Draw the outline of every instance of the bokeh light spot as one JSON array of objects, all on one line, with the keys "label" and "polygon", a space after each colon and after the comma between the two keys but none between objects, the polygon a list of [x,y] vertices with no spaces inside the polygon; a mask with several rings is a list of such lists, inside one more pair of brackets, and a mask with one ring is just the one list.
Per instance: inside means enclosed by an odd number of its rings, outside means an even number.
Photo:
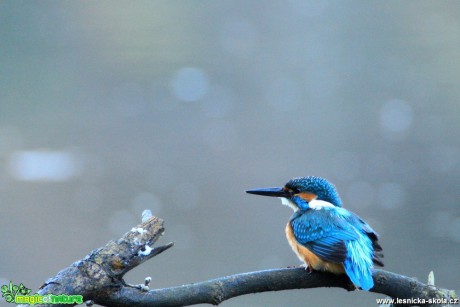
[{"label": "bokeh light spot", "polygon": [[20,151],[15,153],[10,157],[9,166],[10,173],[16,180],[31,181],[38,181],[42,180],[53,181],[65,181],[76,175],[79,171],[79,164],[76,158],[70,153],[63,151],[52,151],[38,150],[36,151]]},{"label": "bokeh light spot", "polygon": [[193,102],[197,101],[201,99],[205,96],[208,91],[209,85],[208,77],[206,73],[201,69],[192,67],[186,67],[179,70],[172,80],[173,95],[182,101],[189,102]]},{"label": "bokeh light spot", "polygon": [[386,102],[382,107],[380,111],[380,122],[383,133],[387,136],[391,138],[391,134],[399,134],[405,132],[410,127],[412,122],[413,112],[411,106],[405,101],[398,99],[394,99]]}]

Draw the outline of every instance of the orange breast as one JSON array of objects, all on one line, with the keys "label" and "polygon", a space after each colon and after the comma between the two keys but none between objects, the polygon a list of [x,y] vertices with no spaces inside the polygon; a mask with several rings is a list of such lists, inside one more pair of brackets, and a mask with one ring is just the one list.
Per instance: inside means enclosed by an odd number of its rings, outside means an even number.
[{"label": "orange breast", "polygon": [[345,272],[344,269],[343,264],[339,263],[333,263],[325,261],[313,253],[303,245],[299,244],[295,238],[291,225],[288,223],[285,229],[287,239],[292,249],[301,261],[315,270],[325,271],[337,274],[341,274]]}]

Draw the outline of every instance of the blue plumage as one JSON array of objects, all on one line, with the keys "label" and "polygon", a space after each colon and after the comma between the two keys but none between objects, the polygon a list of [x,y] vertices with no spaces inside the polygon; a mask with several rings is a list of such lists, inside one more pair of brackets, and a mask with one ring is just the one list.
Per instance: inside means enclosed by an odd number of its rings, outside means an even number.
[{"label": "blue plumage", "polygon": [[297,191],[302,192],[310,192],[316,194],[318,200],[326,201],[338,207],[342,207],[342,202],[333,184],[323,178],[314,176],[307,177],[294,178],[287,182],[285,186],[286,188],[291,189],[295,192]]},{"label": "blue plumage", "polygon": [[348,252],[347,258],[344,262],[345,271],[348,276],[353,283],[364,290],[370,290],[374,285],[371,268],[373,268],[372,253],[372,244],[368,238],[364,237],[360,240],[356,240],[348,241],[346,244]]},{"label": "blue plumage", "polygon": [[335,208],[326,208],[318,210],[297,211],[291,218],[290,223],[297,242],[303,245],[320,257],[325,260],[337,263],[344,262],[347,256],[347,251],[345,241],[355,240],[359,238],[359,234],[343,219],[336,219],[331,212]]},{"label": "blue plumage", "polygon": [[284,187],[280,188],[259,189],[247,191],[248,193],[269,196],[276,196],[286,199],[284,203],[290,206],[295,211],[288,224],[286,232],[291,245],[296,254],[312,268],[338,273],[342,272],[346,273],[352,282],[357,286],[365,290],[369,290],[373,287],[372,270],[374,264],[384,266],[381,260],[382,254],[382,249],[378,242],[378,235],[366,222],[353,213],[341,207],[342,203],[334,186],[325,179],[318,177],[303,177],[290,180]]},{"label": "blue plumage", "polygon": [[365,290],[372,288],[373,284],[371,268],[373,267],[374,250],[372,241],[368,235],[369,230],[376,235],[371,229],[368,224],[363,224],[357,216],[342,208],[334,207],[325,207],[317,210],[311,209],[295,212],[290,221],[297,242],[301,244],[325,261],[335,263],[343,263],[345,271],[353,283]]}]

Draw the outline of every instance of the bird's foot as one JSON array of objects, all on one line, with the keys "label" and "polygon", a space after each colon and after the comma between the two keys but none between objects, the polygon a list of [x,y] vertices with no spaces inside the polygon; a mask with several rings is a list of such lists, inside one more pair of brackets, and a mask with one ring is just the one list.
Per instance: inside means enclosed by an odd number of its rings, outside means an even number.
[{"label": "bird's foot", "polygon": [[303,267],[307,272],[308,269],[308,273],[312,273],[313,270],[312,267],[305,263],[304,263],[299,266]]}]

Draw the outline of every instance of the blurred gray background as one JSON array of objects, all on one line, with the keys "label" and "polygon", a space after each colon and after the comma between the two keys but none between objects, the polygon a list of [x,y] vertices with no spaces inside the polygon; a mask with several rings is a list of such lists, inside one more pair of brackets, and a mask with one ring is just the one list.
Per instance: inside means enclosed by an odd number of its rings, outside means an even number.
[{"label": "blurred gray background", "polygon": [[[277,200],[244,194],[244,189],[282,185],[292,177],[310,175],[324,176],[335,183],[346,207],[362,216],[380,233],[387,270],[425,280],[432,269],[438,286],[460,291],[460,211],[460,1],[200,1],[0,1],[0,246],[0,283],[21,282],[35,291],[47,278],[111,239],[116,239],[139,223],[141,211],[147,207],[166,221],[166,233],[161,243],[175,241],[175,247],[128,273],[126,281],[140,284],[146,276],[153,276],[152,287],[169,287],[248,271],[299,265],[284,236],[284,227],[292,212]],[[225,302],[222,306],[291,306],[374,305],[378,295],[362,291],[350,293],[340,289],[318,289],[248,295]]]}]

